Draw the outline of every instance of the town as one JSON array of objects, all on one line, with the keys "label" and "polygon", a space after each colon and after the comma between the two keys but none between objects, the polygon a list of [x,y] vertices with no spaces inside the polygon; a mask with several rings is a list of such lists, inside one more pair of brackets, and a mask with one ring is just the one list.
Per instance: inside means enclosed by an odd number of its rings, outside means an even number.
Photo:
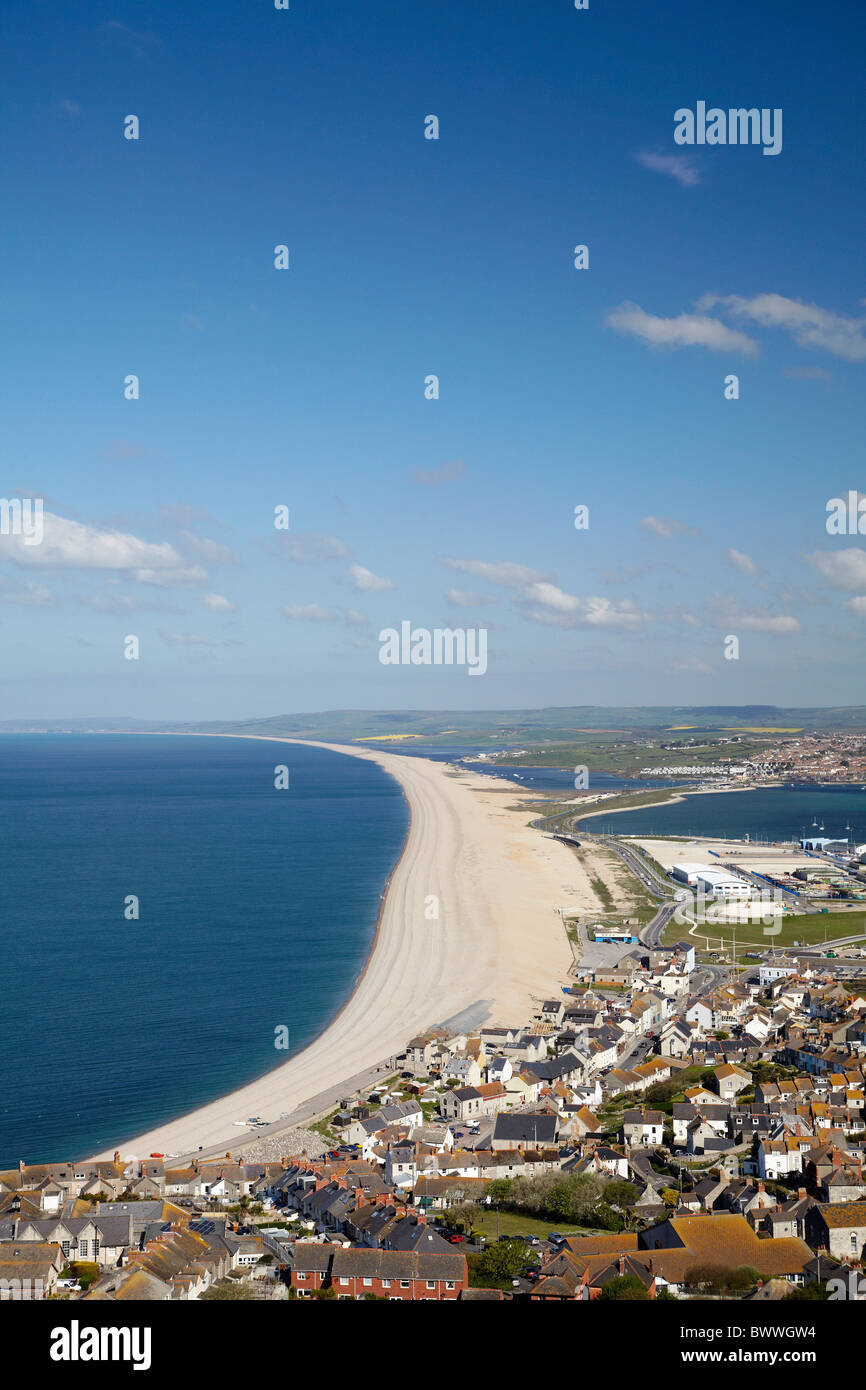
[{"label": "town", "polygon": [[700,960],[694,939],[647,945],[632,928],[598,923],[580,935],[572,974],[558,997],[539,1000],[533,1016],[465,1030],[438,1028],[413,1037],[378,1084],[344,1096],[336,1108],[307,1130],[244,1140],[221,1157],[155,1154],[98,1162],[25,1163],[0,1174],[0,1295],[5,1299],[105,1300],[338,1299],[543,1301],[857,1298],[866,1236],[864,1075],[866,1071],[866,965],[855,945],[825,954],[769,950],[743,968]]}]

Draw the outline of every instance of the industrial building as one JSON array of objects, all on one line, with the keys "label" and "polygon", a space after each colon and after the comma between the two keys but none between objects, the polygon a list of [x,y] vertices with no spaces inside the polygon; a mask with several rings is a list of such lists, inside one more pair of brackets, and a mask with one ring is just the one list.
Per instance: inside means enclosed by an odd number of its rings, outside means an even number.
[{"label": "industrial building", "polygon": [[757,892],[751,883],[729,871],[698,864],[685,863],[671,866],[671,875],[678,880],[695,887],[706,895],[717,898],[750,898]]},{"label": "industrial building", "polygon": [[848,841],[828,838],[820,837],[805,837],[800,839],[801,849],[821,852],[838,853],[850,852],[851,848]]}]

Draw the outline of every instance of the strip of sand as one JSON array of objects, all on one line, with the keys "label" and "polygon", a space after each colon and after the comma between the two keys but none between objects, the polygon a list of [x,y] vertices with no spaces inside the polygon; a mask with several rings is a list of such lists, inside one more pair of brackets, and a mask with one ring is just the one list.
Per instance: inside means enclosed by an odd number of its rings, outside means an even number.
[{"label": "strip of sand", "polygon": [[[152,1152],[185,1153],[213,1147],[237,1151],[250,1136],[234,1124],[254,1114],[272,1121],[402,1050],[412,1036],[485,1001],[490,1022],[521,1025],[537,1011],[537,1001],[558,992],[573,959],[557,909],[590,914],[603,910],[582,864],[566,846],[530,828],[527,811],[514,809],[509,791],[524,803],[537,798],[520,786],[426,759],[318,742],[317,747],[376,762],[402,785],[412,818],[401,858],[390,879],[371,956],[351,998],[323,1034],[300,1054],[235,1092],[130,1140],[116,1141],[98,1157],[109,1157],[114,1148],[141,1157]],[[200,735],[204,737],[264,737],[253,735]],[[310,742],[269,737],[278,743]],[[431,915],[438,900],[438,919]]]}]

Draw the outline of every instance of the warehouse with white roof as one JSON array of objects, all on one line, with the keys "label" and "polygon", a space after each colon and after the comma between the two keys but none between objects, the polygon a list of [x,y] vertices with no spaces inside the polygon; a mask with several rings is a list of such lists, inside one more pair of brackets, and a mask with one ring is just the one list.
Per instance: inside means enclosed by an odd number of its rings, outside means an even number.
[{"label": "warehouse with white roof", "polygon": [[672,865],[671,875],[679,881],[693,886],[708,896],[719,898],[749,898],[755,895],[756,890],[750,882],[726,870],[718,869],[701,864],[685,863]]}]

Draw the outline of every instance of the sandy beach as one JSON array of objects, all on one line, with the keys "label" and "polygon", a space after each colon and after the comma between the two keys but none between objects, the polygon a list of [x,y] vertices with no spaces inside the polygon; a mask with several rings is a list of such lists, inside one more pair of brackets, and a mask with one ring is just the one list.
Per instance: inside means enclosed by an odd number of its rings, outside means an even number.
[{"label": "sandy beach", "polygon": [[[558,993],[573,959],[557,909],[591,914],[603,910],[584,867],[569,848],[529,827],[530,811],[514,809],[515,798],[525,803],[539,798],[518,785],[423,758],[403,757],[380,750],[316,743],[337,753],[374,761],[399,781],[411,811],[411,823],[401,858],[390,879],[371,956],[351,998],[323,1034],[304,1051],[241,1089],[132,1139],[112,1138],[100,1157],[109,1157],[116,1147],[124,1156],[164,1152],[182,1154],[215,1146],[236,1153],[251,1136],[233,1124],[255,1114],[270,1122],[403,1049],[413,1034],[452,1018],[473,1005],[473,1023],[523,1024],[531,1018],[540,999]],[[270,738],[272,742],[291,744],[298,740]],[[438,920],[431,914],[438,899]]]}]

